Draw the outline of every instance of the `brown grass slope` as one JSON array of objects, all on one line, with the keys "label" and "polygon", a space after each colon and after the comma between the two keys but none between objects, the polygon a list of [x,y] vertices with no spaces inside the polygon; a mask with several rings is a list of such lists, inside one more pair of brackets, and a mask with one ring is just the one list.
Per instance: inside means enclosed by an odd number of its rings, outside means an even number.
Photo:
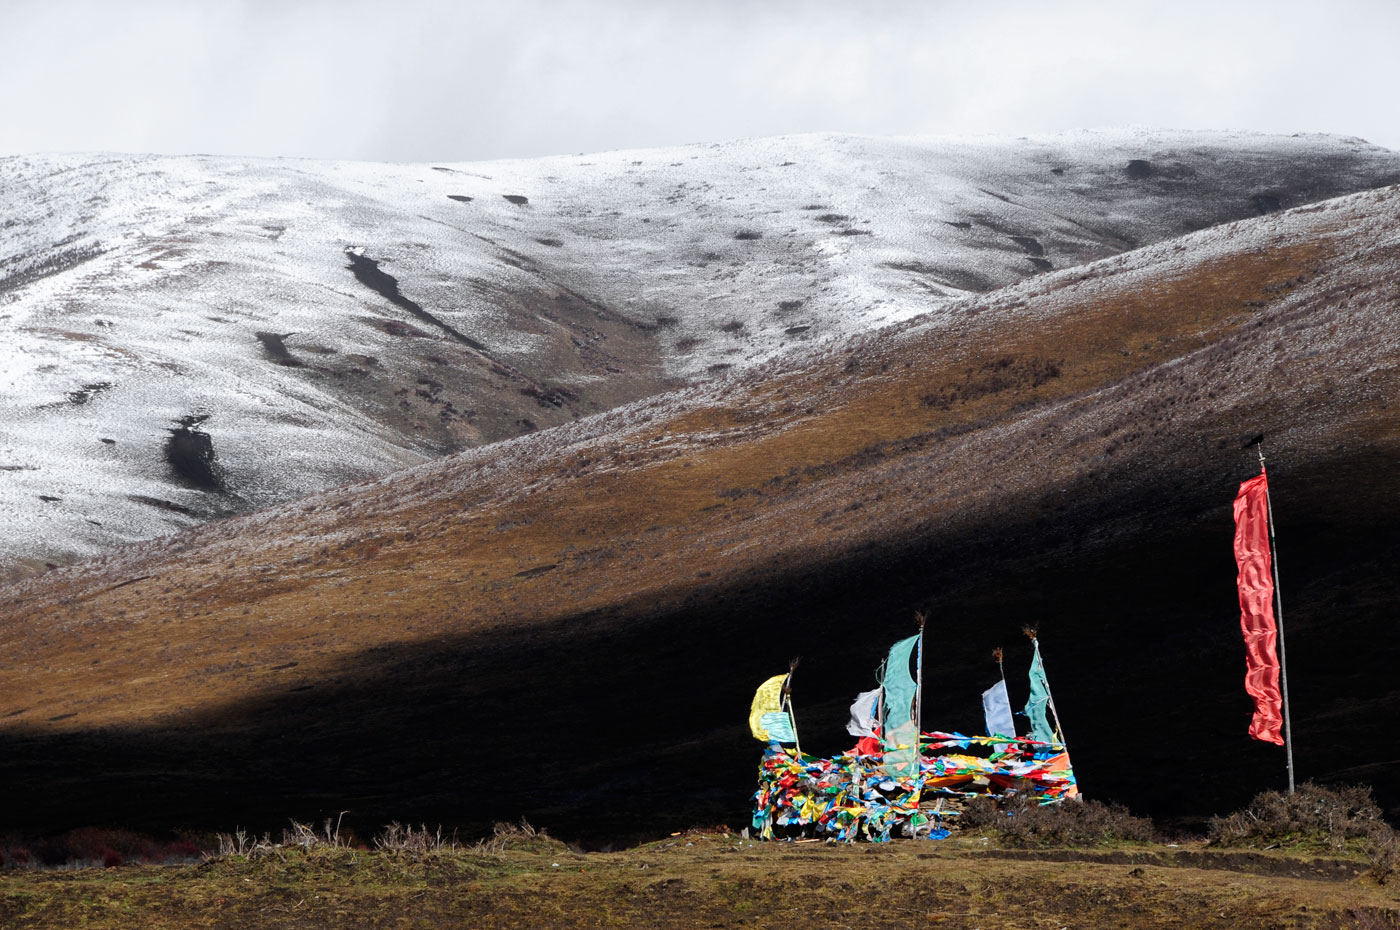
[{"label": "brown grass slope", "polygon": [[1389,674],[1400,653],[1390,629],[1396,598],[1400,350],[1400,189],[1389,188],[1203,233],[966,301],[957,327],[911,324],[781,362],[724,383],[652,399],[593,419],[134,548],[0,590],[0,776],[11,824],[267,822],[346,809],[364,820],[426,817],[471,824],[524,813],[564,834],[614,835],[743,818],[756,749],[742,726],[752,686],[799,653],[798,718],[808,750],[838,749],[845,705],[917,608],[931,611],[925,725],[979,729],[978,691],[994,679],[990,648],[1008,645],[1013,669],[1025,656],[1020,624],[1040,622],[1048,667],[1085,791],[1159,814],[1195,817],[1224,809],[1282,777],[1281,752],[1246,740],[1229,505],[1237,482],[1257,469],[1241,442],[1262,431],[1272,458],[1301,775],[1373,781],[1391,805],[1400,796],[1392,730],[1400,695]]}]

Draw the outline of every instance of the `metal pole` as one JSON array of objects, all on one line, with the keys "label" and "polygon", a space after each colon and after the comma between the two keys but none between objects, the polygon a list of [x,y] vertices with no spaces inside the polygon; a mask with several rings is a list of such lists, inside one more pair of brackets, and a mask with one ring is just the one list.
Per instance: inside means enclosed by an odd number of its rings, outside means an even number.
[{"label": "metal pole", "polygon": [[[1277,641],[1284,722],[1284,731],[1289,795],[1295,794],[1295,781],[1289,696],[1286,667],[1284,629],[1275,534],[1270,492],[1266,478],[1265,487],[1276,615]],[[1261,441],[1258,448],[1261,473],[1266,475],[1265,460]]]}]

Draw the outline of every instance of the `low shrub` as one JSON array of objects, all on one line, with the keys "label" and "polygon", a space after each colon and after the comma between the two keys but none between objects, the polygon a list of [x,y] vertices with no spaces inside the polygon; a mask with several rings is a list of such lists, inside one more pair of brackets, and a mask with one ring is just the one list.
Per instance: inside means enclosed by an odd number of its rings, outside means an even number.
[{"label": "low shrub", "polygon": [[1307,781],[1292,794],[1273,790],[1258,793],[1246,808],[1223,817],[1214,817],[1209,821],[1208,838],[1212,845],[1264,848],[1271,847],[1300,847],[1318,850],[1341,850],[1350,846],[1358,846],[1375,831],[1390,830],[1368,786],[1347,786],[1329,788]]},{"label": "low shrub", "polygon": [[1257,795],[1246,808],[1223,817],[1212,818],[1209,824],[1208,840],[1212,845],[1261,848],[1282,848],[1354,853],[1364,858],[1369,865],[1368,874],[1382,885],[1400,872],[1400,834],[1386,822],[1369,786],[1355,785],[1329,788],[1307,781],[1292,794],[1278,791],[1266,791]]},{"label": "low shrub", "polygon": [[201,846],[188,838],[159,838],[120,828],[84,827],[58,834],[36,837],[14,833],[0,836],[0,868],[17,869],[57,869],[61,868],[110,867],[135,863],[166,864],[189,863],[197,861],[203,853]]},{"label": "low shrub", "polygon": [[1390,828],[1383,830],[1375,830],[1368,836],[1363,852],[1368,862],[1370,876],[1381,884],[1385,884],[1400,872],[1400,832]]},{"label": "low shrub", "polygon": [[979,798],[972,801],[959,818],[960,829],[990,834],[1005,845],[1025,847],[1050,846],[1090,847],[1125,842],[1150,843],[1159,837],[1152,820],[1132,815],[1125,806],[1089,800],[1067,800],[1057,804],[1042,806],[1024,797],[1001,805],[989,798]]}]

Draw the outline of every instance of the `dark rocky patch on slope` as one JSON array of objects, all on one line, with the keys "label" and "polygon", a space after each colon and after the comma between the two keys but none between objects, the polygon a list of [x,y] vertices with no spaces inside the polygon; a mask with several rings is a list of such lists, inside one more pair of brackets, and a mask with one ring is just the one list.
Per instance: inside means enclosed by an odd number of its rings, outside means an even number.
[{"label": "dark rocky patch on slope", "polygon": [[300,367],[304,364],[292,355],[285,345],[285,340],[295,334],[291,333],[282,334],[260,331],[254,334],[256,339],[261,343],[268,356],[279,364],[291,367]]},{"label": "dark rocky patch on slope", "polygon": [[406,310],[419,319],[436,327],[454,339],[486,355],[490,354],[486,346],[459,331],[402,294],[396,278],[381,269],[378,262],[358,250],[346,250],[350,268],[359,282],[379,294],[392,303]]},{"label": "dark rocky patch on slope", "polygon": [[211,436],[198,427],[210,418],[208,414],[187,416],[181,419],[179,426],[170,429],[163,449],[165,458],[173,473],[181,482],[200,490],[221,493],[227,490],[223,473],[218,464]]},{"label": "dark rocky patch on slope", "polygon": [[1153,176],[1154,170],[1153,166],[1150,161],[1143,159],[1132,159],[1127,164],[1124,170],[1125,175],[1130,179],[1135,180],[1144,180]]},{"label": "dark rocky patch on slope", "polygon": [[75,406],[81,406],[86,404],[96,396],[106,390],[112,387],[111,382],[99,382],[85,385],[81,388],[70,392],[66,395],[70,403]]}]

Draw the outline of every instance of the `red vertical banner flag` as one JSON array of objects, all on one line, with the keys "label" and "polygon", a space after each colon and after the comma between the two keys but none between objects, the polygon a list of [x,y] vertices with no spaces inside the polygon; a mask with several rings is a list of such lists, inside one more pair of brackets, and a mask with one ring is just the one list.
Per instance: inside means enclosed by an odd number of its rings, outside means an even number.
[{"label": "red vertical banner flag", "polygon": [[1267,476],[1261,467],[1261,474],[1241,484],[1233,508],[1236,527],[1234,550],[1238,568],[1238,587],[1242,627],[1247,659],[1245,688],[1256,704],[1249,731],[1251,738],[1282,745],[1282,703],[1277,645],[1277,628],[1274,610],[1274,590],[1268,521]]}]

